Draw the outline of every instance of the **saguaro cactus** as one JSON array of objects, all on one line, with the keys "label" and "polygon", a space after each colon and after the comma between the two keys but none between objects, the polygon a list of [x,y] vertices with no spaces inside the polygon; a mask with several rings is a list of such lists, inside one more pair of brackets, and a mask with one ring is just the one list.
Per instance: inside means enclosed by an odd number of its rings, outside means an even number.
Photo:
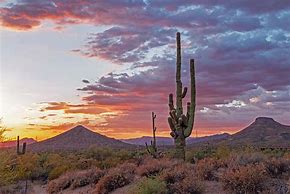
[{"label": "saguaro cactus", "polygon": [[156,140],[156,136],[155,136],[157,128],[156,129],[155,123],[156,115],[153,111],[152,114],[152,124],[153,138],[153,142],[151,139],[151,145],[149,146],[148,147],[147,143],[145,143],[147,152],[151,155],[152,155],[153,158],[157,158],[158,153],[157,152]]},{"label": "saguaro cactus", "polygon": [[26,141],[24,144],[23,142],[22,151],[20,151],[20,145],[19,136],[17,136],[17,153],[18,155],[22,155],[25,154],[26,150]]},{"label": "saguaro cactus", "polygon": [[174,138],[175,146],[175,153],[174,155],[176,158],[185,159],[185,149],[186,143],[185,139],[191,135],[194,123],[196,100],[195,74],[194,59],[190,59],[190,70],[191,98],[190,102],[187,102],[187,115],[183,114],[182,99],[186,96],[187,90],[186,86],[182,91],[181,70],[181,50],[180,35],[179,31],[176,35],[177,47],[176,71],[176,107],[174,107],[173,99],[173,95],[171,92],[169,95],[169,108],[170,112],[169,113],[170,117],[168,117],[168,122],[171,129],[170,135]]}]

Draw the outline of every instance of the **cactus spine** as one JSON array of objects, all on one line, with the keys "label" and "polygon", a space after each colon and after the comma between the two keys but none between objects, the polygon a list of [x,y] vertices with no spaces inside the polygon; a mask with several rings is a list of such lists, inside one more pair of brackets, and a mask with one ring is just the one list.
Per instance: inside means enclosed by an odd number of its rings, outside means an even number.
[{"label": "cactus spine", "polygon": [[187,90],[186,86],[182,91],[181,70],[181,51],[180,34],[179,31],[176,35],[177,47],[176,71],[176,109],[174,106],[173,99],[173,95],[171,92],[169,95],[169,108],[170,112],[169,113],[170,117],[168,117],[168,122],[171,129],[170,135],[174,138],[175,148],[174,158],[185,159],[185,149],[186,143],[185,139],[191,135],[194,123],[196,100],[195,74],[194,59],[190,59],[190,67],[191,101],[187,103],[187,115],[183,114],[182,99],[186,96]]},{"label": "cactus spine", "polygon": [[26,141],[24,144],[23,142],[22,151],[20,151],[20,145],[19,136],[17,136],[17,153],[18,155],[22,155],[25,154],[26,150]]},{"label": "cactus spine", "polygon": [[155,136],[157,128],[156,129],[155,123],[156,115],[153,111],[152,113],[152,124],[153,138],[153,142],[151,139],[151,145],[149,146],[148,147],[147,143],[145,143],[147,152],[154,158],[157,158],[157,154],[158,156],[157,151],[156,140],[156,136]]}]

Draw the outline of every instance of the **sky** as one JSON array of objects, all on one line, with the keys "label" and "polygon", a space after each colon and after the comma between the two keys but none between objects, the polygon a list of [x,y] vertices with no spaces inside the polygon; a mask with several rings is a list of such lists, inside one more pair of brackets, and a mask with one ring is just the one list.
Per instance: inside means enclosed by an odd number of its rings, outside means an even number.
[{"label": "sky", "polygon": [[181,32],[182,44],[182,73],[183,85],[189,86],[189,60],[194,57],[196,64],[197,103],[194,131],[200,136],[229,132],[234,133],[248,125],[260,116],[271,117],[284,124],[290,125],[290,1],[282,0],[269,0],[262,3],[258,0],[238,0],[234,1],[222,0],[213,1],[207,0],[78,0],[0,0],[1,15],[0,40],[0,116],[8,130],[5,135],[13,140],[17,135],[43,140],[63,132],[78,124],[82,124],[99,133],[116,138],[130,138],[151,135],[151,111],[156,113],[157,136],[169,136],[170,131],[167,123],[168,111],[168,93],[175,93],[175,62],[176,58],[175,41],[176,32]]}]

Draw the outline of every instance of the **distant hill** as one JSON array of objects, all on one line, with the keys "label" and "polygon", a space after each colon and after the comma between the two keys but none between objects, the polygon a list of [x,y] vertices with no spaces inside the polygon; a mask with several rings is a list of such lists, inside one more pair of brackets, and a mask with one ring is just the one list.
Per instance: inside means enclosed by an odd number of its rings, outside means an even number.
[{"label": "distant hill", "polygon": [[[11,141],[7,141],[0,143],[0,148],[5,148],[16,147],[17,143],[17,140],[9,140]],[[21,145],[26,142],[28,144],[26,145],[38,142],[32,138],[22,138],[24,139],[20,139],[20,143]]]},{"label": "distant hill", "polygon": [[290,126],[283,125],[271,118],[263,117],[258,117],[254,122],[244,129],[236,133],[231,136],[225,141],[227,144],[234,145],[251,145],[271,147],[290,147]]},{"label": "distant hill", "polygon": [[[222,140],[228,138],[230,135],[226,133],[222,133],[224,134],[218,134],[209,136],[201,137],[194,138],[192,137],[187,138],[187,144],[191,144],[195,143],[206,142],[217,140]],[[152,139],[152,137],[148,136],[144,136],[139,138],[123,139],[119,139],[122,141],[126,143],[137,145],[145,145],[146,141],[148,144]],[[161,145],[159,146],[166,145],[174,145],[174,142],[172,138],[170,137],[156,137],[156,139],[157,145]]]},{"label": "distant hill", "polygon": [[130,148],[133,146],[132,145],[124,143],[124,142],[111,138],[105,136],[94,132],[81,125],[79,125],[61,134],[46,140],[32,144],[28,146],[28,150],[33,151],[48,151],[63,150],[61,151],[70,150],[78,150],[88,148],[91,146],[109,147],[114,148]]}]

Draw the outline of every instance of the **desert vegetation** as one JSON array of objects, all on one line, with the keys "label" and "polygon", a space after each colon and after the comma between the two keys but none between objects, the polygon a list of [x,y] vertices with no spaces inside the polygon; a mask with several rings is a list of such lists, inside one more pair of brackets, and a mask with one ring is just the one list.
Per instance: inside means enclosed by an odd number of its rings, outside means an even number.
[{"label": "desert vegetation", "polygon": [[[171,152],[165,150],[163,156],[156,159],[152,158],[149,154],[142,150],[136,151],[115,150],[107,148],[91,148],[77,153],[73,152],[45,153],[32,153],[28,152],[23,155],[19,155],[11,150],[0,151],[0,181],[2,193],[11,193],[24,187],[23,181],[28,179],[30,187],[28,189],[33,189],[33,184],[40,184],[44,185],[43,189],[48,193],[57,193],[79,189],[83,189],[92,193],[138,193],[211,193],[215,192],[226,193],[285,193],[289,192],[290,167],[290,152],[286,150],[261,151],[253,148],[232,148],[224,146],[220,146],[215,148],[194,148],[186,150],[187,155],[192,157],[186,161],[174,159]],[[221,153],[225,153],[224,157]],[[14,186],[18,183],[18,187]]]}]

